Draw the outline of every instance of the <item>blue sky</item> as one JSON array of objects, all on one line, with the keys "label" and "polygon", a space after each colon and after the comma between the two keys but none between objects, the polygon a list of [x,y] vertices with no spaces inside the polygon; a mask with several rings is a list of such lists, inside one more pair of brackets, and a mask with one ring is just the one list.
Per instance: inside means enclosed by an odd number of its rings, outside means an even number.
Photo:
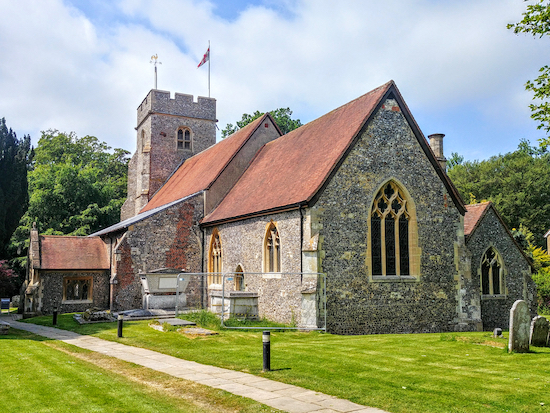
[{"label": "blue sky", "polygon": [[534,143],[545,134],[530,117],[531,96],[524,88],[526,80],[536,78],[539,68],[547,63],[549,40],[514,34],[505,25],[520,20],[527,3],[517,0],[472,0],[450,1],[426,0],[290,0],[226,1],[180,0],[0,0],[0,50],[4,51],[0,64],[0,114],[19,135],[30,134],[35,145],[42,130],[53,129],[95,136],[113,146],[135,151],[136,109],[153,85],[153,65],[149,64],[151,55],[159,55],[158,89],[207,96],[207,67],[196,67],[211,40],[211,95],[217,99],[218,128],[239,120],[242,114],[290,106],[296,117],[306,123],[384,83],[393,78],[424,134],[445,133],[445,155],[457,152],[467,159],[480,159],[515,150],[521,138]]}]

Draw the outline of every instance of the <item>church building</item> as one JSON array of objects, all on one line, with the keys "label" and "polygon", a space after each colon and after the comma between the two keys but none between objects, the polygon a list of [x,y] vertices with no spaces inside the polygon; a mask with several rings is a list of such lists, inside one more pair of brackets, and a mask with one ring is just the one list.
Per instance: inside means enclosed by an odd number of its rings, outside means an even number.
[{"label": "church building", "polygon": [[246,297],[254,302],[254,315],[304,328],[326,328],[330,333],[351,334],[469,331],[508,327],[509,310],[516,299],[526,300],[535,316],[536,299],[530,264],[491,203],[465,205],[446,173],[442,133],[424,137],[393,80],[283,136],[269,113],[215,144],[216,100],[199,97],[196,103],[191,96],[152,89],[137,110],[137,149],[129,164],[128,197],[121,212],[121,222],[87,237],[51,237],[32,231],[25,299],[25,314],[50,314],[55,305],[63,311],[82,311],[94,305],[116,311],[143,307],[147,300],[146,274],[171,269],[189,274],[182,288],[184,307],[221,311],[219,298]]}]

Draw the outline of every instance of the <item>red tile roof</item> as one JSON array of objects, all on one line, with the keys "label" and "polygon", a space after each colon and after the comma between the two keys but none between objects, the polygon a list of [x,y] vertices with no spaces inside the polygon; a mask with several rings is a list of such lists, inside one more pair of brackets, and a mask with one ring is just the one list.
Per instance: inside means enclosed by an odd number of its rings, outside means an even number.
[{"label": "red tile roof", "polygon": [[261,212],[279,209],[307,202],[313,197],[325,182],[384,95],[394,83],[390,81],[384,85],[267,144],[260,150],[250,166],[234,187],[214,211],[204,219],[202,223],[211,223],[235,217],[244,216]]},{"label": "red tile roof", "polygon": [[269,114],[265,114],[230,136],[187,160],[179,167],[161,188],[157,191],[149,202],[140,212],[145,212],[209,188],[215,180],[235,155],[266,118]]},{"label": "red tile roof", "polygon": [[485,214],[490,206],[491,206],[491,202],[488,201],[476,204],[465,205],[467,211],[464,217],[464,235],[469,236],[477,226],[481,219]]},{"label": "red tile roof", "polygon": [[110,269],[110,264],[109,255],[107,247],[100,237],[85,237],[40,235],[41,261],[41,269],[54,270],[75,270],[96,269],[106,270]]}]

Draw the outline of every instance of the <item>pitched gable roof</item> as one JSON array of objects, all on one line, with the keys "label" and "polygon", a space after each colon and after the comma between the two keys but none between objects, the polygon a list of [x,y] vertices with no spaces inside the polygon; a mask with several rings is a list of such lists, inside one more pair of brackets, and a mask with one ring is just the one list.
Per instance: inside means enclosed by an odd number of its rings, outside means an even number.
[{"label": "pitched gable roof", "polygon": [[492,210],[497,218],[512,241],[528,263],[534,269],[531,259],[526,254],[517,242],[492,203],[489,200],[478,204],[465,205],[467,211],[464,218],[464,232],[466,239],[466,243],[467,243],[481,223],[483,219],[487,214],[489,210]]},{"label": "pitched gable roof", "polygon": [[154,195],[140,213],[146,212],[209,188],[235,155],[265,120],[268,116],[274,125],[275,123],[269,114],[265,114],[230,136],[207,149],[188,159],[180,165],[176,171],[170,176],[166,182]]},{"label": "pitched gable roof", "polygon": [[440,166],[403,100],[394,82],[390,81],[368,93],[297,129],[265,145],[258,153],[250,166],[237,183],[215,210],[203,219],[202,223],[211,225],[219,222],[298,207],[312,202],[351,149],[378,108],[390,97],[397,100],[418,141],[445,185],[459,211],[465,212],[464,206],[454,186]]},{"label": "pitched gable roof", "polygon": [[478,226],[481,221],[482,217],[486,214],[490,206],[493,205],[488,201],[482,203],[466,205],[466,213],[464,217],[464,235],[467,237],[471,235]]},{"label": "pitched gable roof", "polygon": [[98,237],[53,236],[49,235],[44,235],[40,237],[40,251],[41,259],[40,268],[48,270],[89,270],[93,269],[106,270],[110,269],[110,262],[107,248],[103,241]]}]

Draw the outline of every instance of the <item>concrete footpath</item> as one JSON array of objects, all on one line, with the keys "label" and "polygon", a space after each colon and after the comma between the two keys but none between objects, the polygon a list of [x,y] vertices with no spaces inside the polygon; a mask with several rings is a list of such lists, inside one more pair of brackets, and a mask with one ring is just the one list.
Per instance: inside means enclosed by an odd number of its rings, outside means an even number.
[{"label": "concrete footpath", "polygon": [[55,328],[20,322],[13,320],[11,316],[2,316],[1,320],[9,323],[12,328],[23,330],[52,339],[59,340],[86,349],[133,363],[180,378],[188,380],[212,387],[221,389],[237,395],[249,398],[269,406],[292,413],[340,413],[344,412],[363,413],[388,413],[382,410],[365,406],[324,394],[249,374],[202,364],[173,357],[149,350],[126,345]]}]

